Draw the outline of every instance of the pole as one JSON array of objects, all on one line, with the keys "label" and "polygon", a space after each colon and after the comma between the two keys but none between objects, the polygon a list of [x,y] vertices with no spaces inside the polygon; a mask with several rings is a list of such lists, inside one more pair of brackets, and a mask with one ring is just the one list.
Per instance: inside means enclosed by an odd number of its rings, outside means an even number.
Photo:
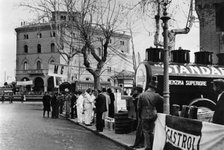
[{"label": "pole", "polygon": [[4,71],[4,84],[6,81],[6,71]]},{"label": "pole", "polygon": [[164,112],[164,113],[169,114],[170,114],[170,102],[169,97],[170,99],[169,86],[169,75],[168,71],[169,65],[169,58],[168,41],[168,21],[170,18],[169,16],[168,18],[167,8],[168,7],[166,7],[168,3],[166,1],[164,4],[163,13],[163,17],[162,15],[161,19],[163,22],[163,29],[164,45],[164,73],[163,90],[163,96],[165,100],[163,108]]}]

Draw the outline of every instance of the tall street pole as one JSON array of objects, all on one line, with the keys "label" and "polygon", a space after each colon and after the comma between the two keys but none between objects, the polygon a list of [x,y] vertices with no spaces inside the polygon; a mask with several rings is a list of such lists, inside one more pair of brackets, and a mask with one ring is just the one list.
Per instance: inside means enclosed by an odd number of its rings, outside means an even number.
[{"label": "tall street pole", "polygon": [[168,21],[170,18],[169,16],[168,18],[167,8],[168,2],[164,2],[163,5],[164,5],[163,10],[163,17],[162,15],[161,19],[163,22],[163,29],[164,45],[164,72],[163,89],[163,96],[165,100],[163,107],[164,113],[169,114],[170,114],[170,99],[169,82],[169,71],[168,73],[169,65],[169,58],[168,41]]}]

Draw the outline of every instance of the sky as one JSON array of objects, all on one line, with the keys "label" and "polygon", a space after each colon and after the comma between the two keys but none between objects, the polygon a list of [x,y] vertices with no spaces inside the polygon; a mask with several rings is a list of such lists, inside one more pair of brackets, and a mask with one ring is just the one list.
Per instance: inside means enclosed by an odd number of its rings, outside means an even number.
[{"label": "sky", "polygon": [[[18,6],[19,2],[24,0],[0,0],[0,57],[0,86],[2,86],[5,81],[9,82],[15,79],[16,59],[16,35],[15,28],[20,27],[22,21],[28,21],[32,18],[32,14],[27,10]],[[199,51],[199,29],[198,24],[194,24],[190,31],[187,35],[176,35],[176,49],[179,47],[190,50],[190,54],[191,58],[190,61],[193,62],[194,58],[194,52]],[[145,49],[153,46],[153,35],[149,35],[149,33],[145,31],[144,27],[140,26],[139,25],[138,30],[134,35],[134,40],[135,50],[140,53],[142,61],[144,58]],[[180,22],[179,20],[178,26],[180,27],[186,23],[186,17],[179,16]],[[189,8],[182,8],[187,10]]]}]

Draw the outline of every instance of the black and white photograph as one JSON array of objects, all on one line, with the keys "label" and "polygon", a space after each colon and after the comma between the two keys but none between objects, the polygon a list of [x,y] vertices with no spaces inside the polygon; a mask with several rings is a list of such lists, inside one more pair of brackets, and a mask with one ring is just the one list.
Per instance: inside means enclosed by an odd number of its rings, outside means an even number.
[{"label": "black and white photograph", "polygon": [[224,150],[224,0],[0,0],[0,150],[7,150],[143,150]]}]

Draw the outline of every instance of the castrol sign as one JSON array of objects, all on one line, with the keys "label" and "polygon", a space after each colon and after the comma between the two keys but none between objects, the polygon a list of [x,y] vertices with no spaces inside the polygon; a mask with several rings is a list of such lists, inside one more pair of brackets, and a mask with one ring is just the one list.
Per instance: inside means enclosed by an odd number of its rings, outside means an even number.
[{"label": "castrol sign", "polygon": [[163,114],[158,113],[158,117],[155,123],[154,137],[153,150],[223,150],[224,146],[224,126],[204,121],[198,121],[198,120],[179,117]]}]

